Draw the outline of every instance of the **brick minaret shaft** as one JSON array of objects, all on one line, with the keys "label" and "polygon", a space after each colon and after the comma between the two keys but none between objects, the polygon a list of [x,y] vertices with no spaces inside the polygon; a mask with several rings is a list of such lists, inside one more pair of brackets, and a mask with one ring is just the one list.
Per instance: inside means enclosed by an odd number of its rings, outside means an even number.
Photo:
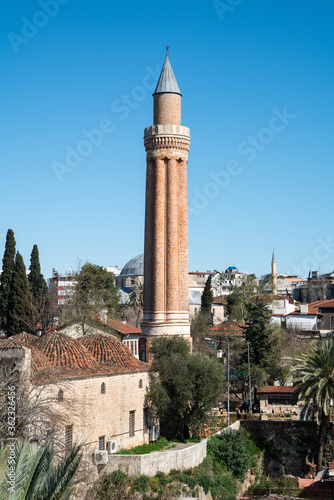
[{"label": "brick minaret shaft", "polygon": [[190,144],[190,129],[181,125],[181,94],[168,58],[168,51],[154,95],[154,125],[146,128],[144,132],[144,143],[147,155],[144,270],[144,310],[142,328],[142,333],[149,343],[156,335],[182,335],[190,340],[188,277],[188,227],[187,204],[187,163]]}]

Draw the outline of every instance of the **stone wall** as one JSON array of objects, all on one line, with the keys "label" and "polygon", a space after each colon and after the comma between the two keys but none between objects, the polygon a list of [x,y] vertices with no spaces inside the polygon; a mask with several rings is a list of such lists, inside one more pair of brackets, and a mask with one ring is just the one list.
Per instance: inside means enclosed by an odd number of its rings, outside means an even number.
[{"label": "stone wall", "polygon": [[[92,453],[99,448],[99,437],[105,436],[105,443],[110,440],[116,440],[117,450],[124,448],[129,448],[149,442],[149,433],[144,427],[143,421],[146,393],[149,382],[148,372],[118,374],[107,376],[98,376],[66,381],[35,388],[36,393],[42,391],[44,399],[49,395],[50,401],[50,408],[62,419],[64,427],[63,435],[58,436],[61,441],[65,439],[65,426],[73,425],[73,441],[77,440],[84,443],[87,454]],[[135,411],[135,421],[134,436],[129,435],[129,411]],[[63,390],[63,400],[60,404],[57,399],[59,389]],[[104,393],[101,392],[101,384],[104,384]]]},{"label": "stone wall", "polygon": [[153,476],[160,471],[168,474],[172,469],[183,470],[195,467],[203,461],[207,453],[207,440],[204,440],[199,443],[188,446],[182,449],[173,450],[173,449],[160,452],[155,452],[143,455],[110,455],[108,465],[104,468],[105,473],[110,473],[116,470],[120,470],[125,473],[131,476],[138,476],[142,475]]},{"label": "stone wall", "polygon": [[[241,427],[258,439],[267,441],[267,447],[265,463],[266,473],[275,476],[279,476],[283,474],[290,474],[298,476],[302,473],[307,472],[307,462],[312,462],[316,448],[316,436],[317,432],[315,423],[307,421],[263,421],[241,420]],[[331,432],[333,433],[334,428],[332,424]]]}]

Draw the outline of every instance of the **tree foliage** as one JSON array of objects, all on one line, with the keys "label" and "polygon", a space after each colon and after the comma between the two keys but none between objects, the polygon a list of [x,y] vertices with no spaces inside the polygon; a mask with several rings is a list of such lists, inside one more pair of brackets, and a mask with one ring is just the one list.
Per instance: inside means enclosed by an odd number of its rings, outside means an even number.
[{"label": "tree foliage", "polygon": [[11,450],[8,444],[0,450],[0,498],[3,500],[68,500],[75,489],[73,485],[74,476],[82,458],[81,446],[75,445],[70,449],[63,460],[56,465],[54,462],[54,453],[49,443],[38,449],[37,449],[28,441],[14,440],[13,444],[15,451],[15,457],[12,464],[14,471],[13,475],[14,479],[13,483],[10,482],[11,478],[6,476]]},{"label": "tree foliage", "polygon": [[[271,316],[264,302],[261,302],[258,297],[255,302],[249,302],[247,308],[246,325],[244,330],[246,342],[249,342],[250,348],[250,358],[251,364],[255,364],[266,370],[272,368],[275,364],[275,348],[277,344],[277,340],[272,336],[273,330],[270,324]],[[247,353],[245,353],[244,358],[246,362]]]},{"label": "tree foliage", "polygon": [[26,269],[21,255],[18,251],[16,254],[11,283],[8,304],[8,315],[7,334],[10,336],[20,333],[23,331],[32,331],[32,322],[33,317],[32,300],[30,289],[26,273]]},{"label": "tree foliage", "polygon": [[322,465],[324,445],[325,440],[330,418],[330,404],[332,399],[334,399],[334,345],[332,339],[323,342],[321,346],[311,344],[309,352],[305,353],[296,360],[300,363],[295,368],[295,383],[299,386],[298,395],[298,399],[305,401],[301,413],[301,419],[309,415],[315,415],[318,426],[318,453],[317,466],[319,471]]},{"label": "tree foliage", "polygon": [[0,289],[0,328],[7,329],[8,321],[8,313],[10,289],[12,277],[12,273],[14,268],[15,252],[15,248],[16,244],[14,236],[14,232],[10,229],[8,229],[7,233],[5,249],[2,264],[2,269]]},{"label": "tree foliage", "polygon": [[167,418],[175,422],[177,435],[182,441],[188,429],[197,436],[201,427],[205,422],[211,409],[218,401],[223,389],[224,381],[224,367],[217,359],[208,357],[200,353],[190,354],[190,346],[187,340],[180,337],[161,337],[154,340],[151,347],[151,352],[153,360],[150,370],[152,374],[149,390],[147,397],[158,417]]},{"label": "tree foliage", "polygon": [[30,268],[29,266],[30,271],[28,279],[32,296],[32,302],[34,314],[34,325],[40,324],[41,327],[45,327],[52,322],[52,318],[50,312],[51,299],[47,285],[47,284],[42,273],[39,258],[39,253],[37,245],[34,245],[31,253]]},{"label": "tree foliage", "polygon": [[80,321],[83,335],[86,333],[85,328],[86,320],[105,311],[107,312],[108,316],[115,318],[119,317],[120,312],[118,288],[115,284],[115,279],[113,274],[106,271],[103,267],[89,263],[85,263],[78,272],[74,274],[72,279],[76,283],[73,291],[69,291],[65,297],[65,305],[62,307],[61,318],[63,322],[72,321]]},{"label": "tree foliage", "polygon": [[213,436],[208,441],[208,454],[213,455],[215,461],[217,461],[226,465],[228,471],[232,472],[239,480],[243,481],[251,462],[250,443],[246,436],[245,432],[242,430],[237,431],[233,430],[229,430]]},{"label": "tree foliage", "polygon": [[213,298],[213,294],[211,286],[212,286],[212,275],[209,275],[205,284],[204,290],[201,299],[201,312],[207,314],[211,314],[211,309]]},{"label": "tree foliage", "polygon": [[227,314],[230,321],[239,321],[244,322],[246,316],[249,303],[258,295],[259,291],[259,287],[256,281],[256,278],[254,274],[251,274],[243,277],[241,286],[234,286],[231,293],[227,296]]},{"label": "tree foliage", "polygon": [[208,345],[208,341],[204,338],[211,337],[212,333],[211,328],[211,322],[208,322],[208,317],[200,311],[197,315],[192,318],[191,323],[191,334],[193,342],[193,350],[196,352],[200,351],[206,354],[211,355],[216,354],[212,350]]}]

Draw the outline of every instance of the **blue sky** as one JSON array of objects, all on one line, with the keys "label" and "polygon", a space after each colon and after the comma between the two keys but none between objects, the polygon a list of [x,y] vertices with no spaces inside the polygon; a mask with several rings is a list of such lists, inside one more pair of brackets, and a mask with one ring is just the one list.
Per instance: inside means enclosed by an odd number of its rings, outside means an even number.
[{"label": "blue sky", "polygon": [[1,83],[1,171],[0,252],[2,256],[7,228],[14,230],[18,248],[28,266],[32,246],[38,244],[43,273],[49,278],[53,266],[63,272],[86,260],[105,266],[123,266],[131,257],[143,252],[145,179],[144,128],[152,124],[153,106],[152,92],[164,61],[166,45],[170,45],[170,60],[182,94],[182,124],[190,127],[192,140],[188,166],[189,236],[189,270],[226,269],[230,264],[259,275],[270,271],[271,249],[275,247],[278,273],[293,272],[306,276],[310,268],[325,272],[334,270],[334,232],[330,223],[331,192],[334,181],[333,156],[334,5],[331,1],[287,0],[228,0],[201,2],[117,2],[76,0],[2,1],[0,26],[2,73]]}]

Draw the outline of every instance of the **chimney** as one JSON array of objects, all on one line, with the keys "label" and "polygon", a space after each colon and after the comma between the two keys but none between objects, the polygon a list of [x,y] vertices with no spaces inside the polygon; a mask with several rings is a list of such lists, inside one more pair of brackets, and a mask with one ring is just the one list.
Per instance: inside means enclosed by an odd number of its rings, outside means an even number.
[{"label": "chimney", "polygon": [[304,304],[300,304],[300,314],[308,314],[308,303]]}]

